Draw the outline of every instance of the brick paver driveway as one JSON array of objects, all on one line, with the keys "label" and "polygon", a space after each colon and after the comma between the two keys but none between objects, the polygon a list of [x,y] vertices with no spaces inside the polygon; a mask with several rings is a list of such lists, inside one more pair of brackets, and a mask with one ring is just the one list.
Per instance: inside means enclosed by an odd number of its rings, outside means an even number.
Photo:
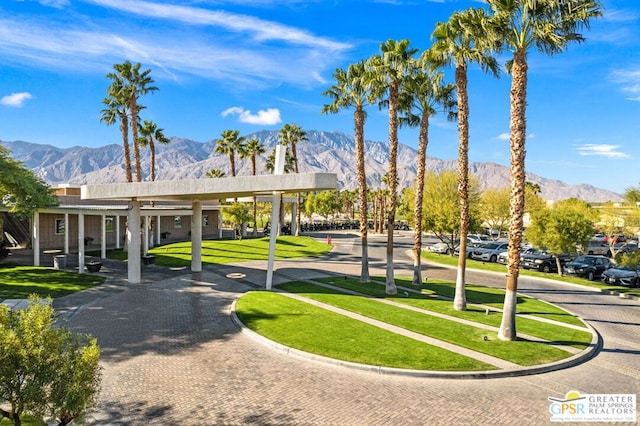
[{"label": "brick paver driveway", "polygon": [[[381,375],[322,364],[287,356],[243,335],[231,322],[229,312],[232,301],[251,287],[248,282],[261,280],[265,272],[256,264],[210,268],[194,277],[187,273],[166,278],[154,276],[139,285],[116,285],[95,294],[91,300],[77,299],[83,303],[80,309],[70,311],[70,327],[91,333],[98,338],[102,349],[103,383],[98,410],[88,419],[91,424],[213,425],[217,424],[286,425],[538,425],[549,423],[549,396],[561,398],[571,389],[584,393],[637,393],[640,381],[640,306],[638,302],[571,289],[552,291],[527,282],[522,283],[541,298],[553,298],[562,305],[581,314],[602,333],[605,343],[603,351],[587,363],[560,371],[524,377],[478,380],[433,379]],[[338,250],[322,261],[280,263],[275,276],[281,279],[314,273],[309,268],[359,274],[354,240],[334,240]],[[431,270],[433,274],[451,272]]]}]

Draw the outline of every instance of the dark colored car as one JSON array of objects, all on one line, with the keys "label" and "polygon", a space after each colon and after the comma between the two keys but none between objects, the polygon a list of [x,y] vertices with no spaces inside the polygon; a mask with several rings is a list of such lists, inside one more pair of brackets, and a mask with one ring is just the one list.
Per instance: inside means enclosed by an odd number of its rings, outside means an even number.
[{"label": "dark colored car", "polygon": [[602,275],[604,283],[632,287],[640,287],[640,272],[636,269],[624,266],[614,266],[604,271]]},{"label": "dark colored car", "polygon": [[[556,256],[543,250],[533,250],[532,252],[522,255],[521,260],[521,267],[525,269],[535,269],[545,273],[558,271]],[[559,255],[561,266],[570,261],[572,256],[567,253]]]},{"label": "dark colored car", "polygon": [[592,280],[597,277],[602,276],[604,271],[614,266],[614,264],[608,257],[593,255],[582,255],[584,256],[579,256],[574,260],[565,264],[563,269],[563,273],[569,275],[574,275]]}]

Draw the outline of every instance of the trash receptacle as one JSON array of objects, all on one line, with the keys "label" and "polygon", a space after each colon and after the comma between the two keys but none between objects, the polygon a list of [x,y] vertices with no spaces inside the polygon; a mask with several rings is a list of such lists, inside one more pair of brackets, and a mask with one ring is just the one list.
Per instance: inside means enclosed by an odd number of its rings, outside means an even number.
[{"label": "trash receptacle", "polygon": [[55,255],[53,259],[54,265],[54,269],[66,269],[66,255]]}]

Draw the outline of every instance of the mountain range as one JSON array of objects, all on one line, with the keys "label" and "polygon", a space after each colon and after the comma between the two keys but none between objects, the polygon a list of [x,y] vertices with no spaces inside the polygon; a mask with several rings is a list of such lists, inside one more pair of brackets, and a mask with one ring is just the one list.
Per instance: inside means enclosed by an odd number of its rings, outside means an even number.
[{"label": "mountain range", "polygon": [[[125,181],[122,144],[114,144],[94,148],[84,147],[60,148],[50,145],[14,141],[1,143],[11,151],[11,156],[32,170],[46,182],[52,185],[62,184],[111,183]],[[300,172],[331,172],[337,174],[339,189],[356,189],[357,177],[355,170],[355,146],[353,137],[341,132],[307,131],[308,141],[296,145]],[[212,169],[221,169],[229,176],[229,156],[214,153],[215,141],[198,142],[182,138],[172,137],[169,144],[156,146],[156,180],[167,180],[205,178],[206,172]],[[586,184],[570,185],[558,180],[552,180],[529,173],[526,180],[540,185],[542,197],[547,200],[557,200],[576,198],[591,202],[620,201],[622,196],[614,192]],[[366,140],[365,145],[367,182],[374,189],[381,188],[381,179],[387,171],[389,147],[387,142]],[[489,188],[501,188],[510,186],[510,171],[508,167],[494,163],[484,162],[474,162],[469,165],[470,173],[478,178],[482,190]],[[415,179],[417,150],[399,143],[397,162],[400,188],[409,187]],[[248,139],[258,138],[266,149],[266,154],[258,158],[257,165],[258,174],[266,174],[266,158],[278,142],[278,132],[265,130],[244,136]],[[427,157],[427,170],[438,172],[457,169],[457,159],[445,160]],[[236,175],[251,175],[251,164],[249,160],[236,158]],[[141,159],[143,178],[148,178],[150,167],[150,156],[147,149],[141,149]]]}]

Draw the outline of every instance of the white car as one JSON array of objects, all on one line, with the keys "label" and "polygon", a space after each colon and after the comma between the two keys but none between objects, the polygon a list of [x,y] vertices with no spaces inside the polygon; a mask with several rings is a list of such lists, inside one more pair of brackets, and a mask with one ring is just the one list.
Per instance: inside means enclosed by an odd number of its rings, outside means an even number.
[{"label": "white car", "polygon": [[494,242],[489,242],[480,244],[475,248],[470,253],[469,257],[473,259],[478,260],[493,262],[497,262],[498,256],[508,248],[508,243]]}]

